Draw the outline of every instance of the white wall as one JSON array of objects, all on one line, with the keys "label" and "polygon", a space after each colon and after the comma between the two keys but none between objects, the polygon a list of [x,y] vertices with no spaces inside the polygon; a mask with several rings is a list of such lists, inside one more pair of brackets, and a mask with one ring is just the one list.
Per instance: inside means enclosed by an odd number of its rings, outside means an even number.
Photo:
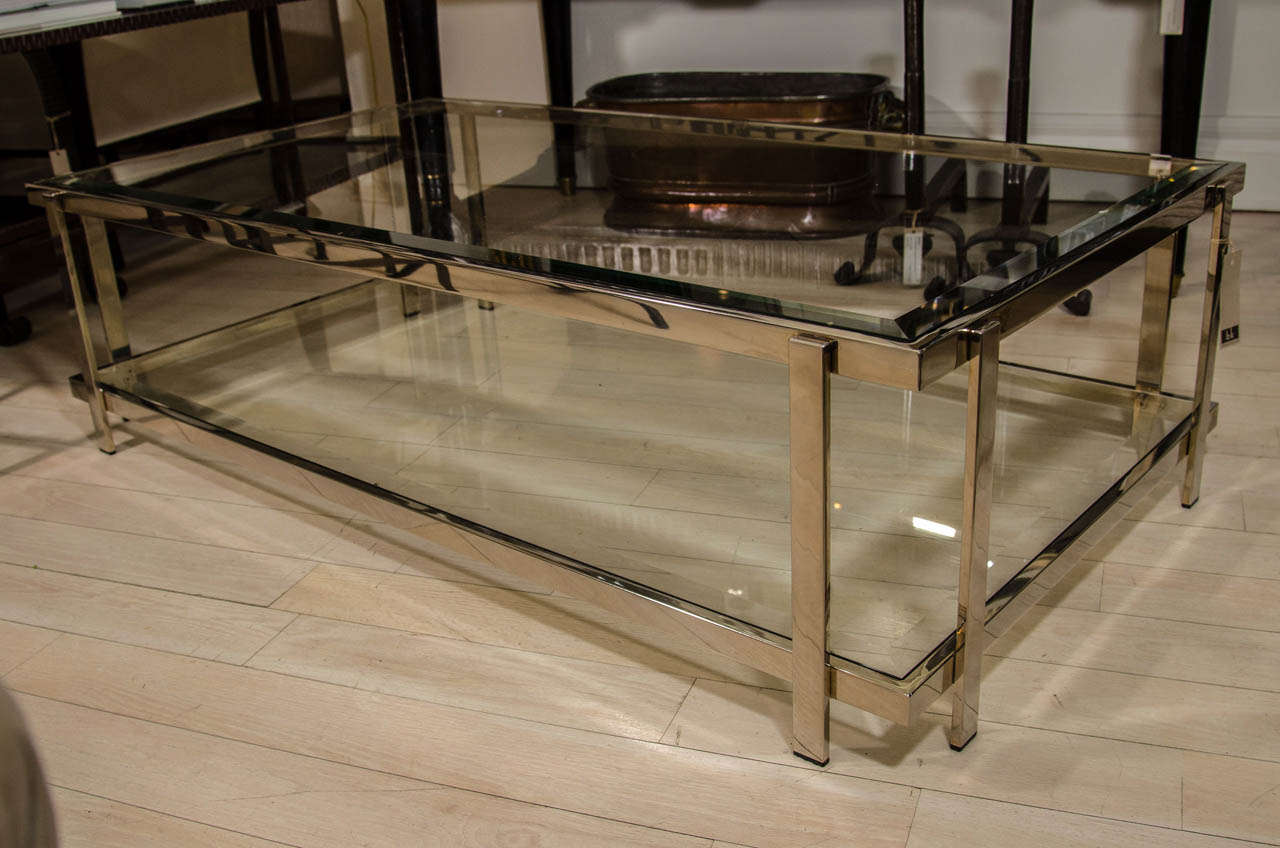
[{"label": "white wall", "polygon": [[[679,69],[848,70],[883,73],[899,86],[903,70],[901,0],[574,0],[575,94],[580,97],[590,83],[625,73]],[[1131,150],[1154,150],[1158,147],[1162,50],[1156,0],[1041,0],[1036,9],[1032,64],[1031,141]],[[1200,145],[1201,156],[1244,160],[1250,165],[1246,188],[1237,207],[1280,209],[1280,2],[1276,0],[1214,0]],[[926,82],[929,131],[941,134],[1003,136],[1010,0],[930,0],[926,5]],[[440,0],[445,92],[449,96],[546,102],[537,0]],[[349,48],[364,40],[361,26],[344,22],[343,37]],[[382,14],[378,0],[339,0],[349,11],[362,2],[366,13]]]},{"label": "white wall", "polygon": [[[548,94],[538,0],[438,0],[438,17],[441,34],[441,64],[445,93],[448,97],[516,102],[547,102]],[[390,105],[395,102],[382,0],[336,0],[352,106],[356,110]]]}]

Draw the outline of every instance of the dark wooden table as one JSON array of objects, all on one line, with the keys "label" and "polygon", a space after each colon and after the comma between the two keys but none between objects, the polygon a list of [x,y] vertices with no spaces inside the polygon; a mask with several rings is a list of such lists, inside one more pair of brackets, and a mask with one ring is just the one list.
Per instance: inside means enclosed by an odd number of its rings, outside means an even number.
[{"label": "dark wooden table", "polygon": [[[42,109],[51,138],[50,158],[56,175],[101,165],[86,87],[82,42],[87,39],[242,12],[247,13],[255,78],[261,99],[259,122],[262,128],[294,124],[293,108],[277,6],[300,0],[215,0],[203,3],[180,3],[123,12],[117,16],[0,36],[0,53],[21,53],[34,76],[42,102]],[[30,334],[30,324],[23,319],[9,316],[0,293],[0,344],[17,344]],[[76,261],[81,268],[88,268],[81,242],[75,239]],[[30,222],[18,222],[11,236],[25,236]],[[0,236],[0,244],[14,239]],[[0,292],[7,281],[0,280]]]}]

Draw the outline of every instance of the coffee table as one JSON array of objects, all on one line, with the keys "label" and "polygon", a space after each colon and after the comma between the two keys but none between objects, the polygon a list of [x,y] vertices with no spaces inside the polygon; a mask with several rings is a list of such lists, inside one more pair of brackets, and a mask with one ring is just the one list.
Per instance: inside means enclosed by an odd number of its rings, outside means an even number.
[{"label": "coffee table", "polygon": [[[246,136],[48,180],[28,188],[61,232],[78,217],[91,245],[93,280],[71,273],[85,361],[72,389],[88,403],[102,451],[114,451],[113,430],[159,430],[488,564],[698,642],[793,684],[793,750],[815,762],[826,762],[830,697],[906,725],[948,688],[953,691],[950,743],[960,749],[976,734],[982,648],[1036,602],[1159,480],[1185,457],[1182,505],[1197,502],[1207,434],[1217,417],[1210,399],[1218,341],[1237,332],[1221,320],[1239,258],[1229,245],[1230,202],[1244,182],[1241,164],[963,139],[434,99]],[[354,284],[147,351],[133,350],[105,239],[107,222],[352,274]],[[885,220],[910,222],[890,181],[907,156],[930,171],[957,159],[997,191],[1004,167],[1049,169],[1061,196],[1049,209],[1048,240],[998,265],[915,231],[865,244]],[[1119,383],[1000,360],[1001,343],[1106,273],[1147,254],[1134,379]],[[1213,221],[1195,384],[1179,394],[1164,385],[1175,233],[1206,213]],[[757,169],[785,200],[705,192],[724,160]],[[580,182],[571,193],[556,181],[556,127],[572,127]],[[850,204],[841,179],[870,160],[882,180],[879,197]],[[691,169],[640,187],[612,172],[654,158]],[[976,230],[999,221],[1000,203],[975,200],[956,226]],[[291,171],[284,197],[272,170]],[[621,208],[630,230],[610,228]]]}]

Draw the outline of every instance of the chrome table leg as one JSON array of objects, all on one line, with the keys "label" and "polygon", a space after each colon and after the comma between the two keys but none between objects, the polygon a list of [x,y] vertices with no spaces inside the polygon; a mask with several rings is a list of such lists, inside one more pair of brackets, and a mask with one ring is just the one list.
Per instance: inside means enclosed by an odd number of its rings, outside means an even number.
[{"label": "chrome table leg", "polygon": [[987,594],[987,571],[997,403],[998,362],[1000,327],[990,322],[977,331],[969,331],[971,343],[977,345],[976,355],[970,361],[965,438],[965,464],[960,568],[958,586],[958,612],[952,714],[949,737],[951,747],[959,751],[976,735],[982,659],[985,643],[985,617]]},{"label": "chrome table leg", "polygon": [[471,114],[462,114],[459,121],[465,178],[468,194],[467,202],[471,243],[476,244],[485,244],[485,219],[478,136],[475,116]]},{"label": "chrome table leg", "polygon": [[108,348],[109,358],[113,361],[130,357],[130,346],[124,322],[122,307],[108,235],[104,222],[100,219],[82,218],[81,222],[84,230],[93,272],[93,281]]},{"label": "chrome table leg", "polygon": [[83,377],[89,392],[89,405],[97,443],[100,450],[109,454],[115,452],[115,443],[106,415],[104,399],[98,386],[97,373],[97,358],[87,316],[83,281],[76,265],[65,213],[56,201],[48,205],[49,217],[54,226],[63,247],[81,342]]},{"label": "chrome table leg", "polygon": [[1231,211],[1231,197],[1223,189],[1212,188],[1214,208],[1199,352],[1194,395],[1195,407],[1195,421],[1187,438],[1188,458],[1181,494],[1181,502],[1184,507],[1192,507],[1199,498],[1204,456],[1208,414],[1212,391],[1213,377],[1219,343],[1221,286],[1230,248],[1229,234]]},{"label": "chrome table leg", "polygon": [[[461,115],[459,122],[466,183],[468,191],[467,203],[471,244],[486,245],[486,223],[483,198],[483,187],[481,175],[478,137],[475,116],[469,113]],[[478,308],[488,311],[494,310],[495,303],[480,299],[477,303]]]},{"label": "chrome table leg", "polygon": [[829,676],[827,660],[827,632],[829,608],[829,386],[835,342],[798,335],[790,339],[789,360],[791,581],[792,619],[793,750],[796,755],[823,766],[829,759]]},{"label": "chrome table leg", "polygon": [[1137,366],[1136,387],[1139,391],[1158,392],[1162,389],[1166,357],[1170,310],[1173,293],[1174,254],[1177,238],[1174,234],[1149,249],[1146,255],[1146,273],[1143,297]]}]

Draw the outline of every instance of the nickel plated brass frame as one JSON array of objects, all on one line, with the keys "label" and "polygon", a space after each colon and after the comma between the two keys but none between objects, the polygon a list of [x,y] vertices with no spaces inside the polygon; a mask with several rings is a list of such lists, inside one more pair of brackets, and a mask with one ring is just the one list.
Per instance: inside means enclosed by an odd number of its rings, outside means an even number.
[{"label": "nickel plated brass frame", "polygon": [[[682,132],[718,132],[790,141],[1160,177],[1177,167],[1195,166],[1204,172],[1183,197],[1044,269],[1030,285],[913,342],[896,341],[814,323],[697,303],[600,283],[526,255],[489,263],[406,238],[403,242],[300,224],[296,218],[227,206],[211,211],[136,199],[106,186],[83,188],[65,182],[30,186],[29,199],[46,207],[61,239],[67,239],[69,216],[78,216],[88,236],[101,329],[97,342],[86,305],[88,284],[68,262],[83,353],[82,373],[72,380],[73,391],[89,403],[100,450],[114,452],[113,428],[141,434],[158,426],[165,434],[431,540],[451,535],[485,562],[698,642],[793,684],[793,751],[819,764],[828,761],[828,710],[831,697],[905,725],[950,687],[953,693],[950,743],[960,749],[976,734],[983,648],[1021,617],[1186,454],[1182,501],[1188,507],[1198,498],[1206,434],[1217,420],[1210,397],[1218,337],[1220,289],[1228,266],[1231,197],[1243,186],[1243,165],[1171,160],[1167,157],[875,132],[842,133],[806,128],[614,113],[570,112],[538,106],[449,102],[446,108],[463,116],[465,173],[475,196],[479,180],[474,117],[507,115]],[[133,392],[136,369],[216,349],[233,340],[314,316],[345,299],[368,296],[365,283],[148,352],[132,356],[103,222],[135,226],[400,283],[406,293],[434,290],[784,363],[789,366],[791,441],[792,634],[788,639],[414,500],[410,486],[396,493],[370,484],[338,463],[290,455],[255,437],[251,428],[221,429],[182,400]],[[1147,252],[1136,386],[1127,387],[1076,378],[1103,395],[1134,397],[1134,430],[1160,402],[1173,282],[1173,234],[1208,211],[1213,213],[1213,230],[1192,414],[1163,438],[1032,561],[993,593],[986,586],[1000,340],[1119,265]],[[965,364],[970,367],[956,632],[902,679],[829,655],[829,379],[834,374],[910,390],[921,389]],[[296,128],[299,138],[324,129],[331,121]],[[244,139],[246,147],[275,138],[264,132]]]}]

